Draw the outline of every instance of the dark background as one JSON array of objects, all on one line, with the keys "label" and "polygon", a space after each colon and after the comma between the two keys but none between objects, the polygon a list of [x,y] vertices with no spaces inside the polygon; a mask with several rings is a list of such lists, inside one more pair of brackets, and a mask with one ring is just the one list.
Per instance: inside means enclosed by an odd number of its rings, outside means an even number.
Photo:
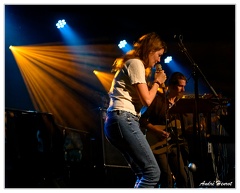
[{"label": "dark background", "polygon": [[[14,60],[11,51],[8,49],[10,45],[28,45],[53,42],[62,42],[62,37],[55,25],[59,18],[65,18],[68,23],[84,40],[86,44],[118,44],[119,40],[126,39],[130,43],[134,42],[142,35],[151,31],[155,31],[161,35],[168,45],[168,54],[173,56],[182,65],[191,71],[193,66],[184,53],[181,52],[178,46],[178,38],[174,40],[174,35],[182,35],[184,43],[190,55],[203,73],[210,84],[217,93],[221,93],[227,97],[234,98],[235,94],[235,5],[125,5],[25,5],[5,5],[5,78],[6,106],[27,109],[32,108],[31,104],[25,96],[25,91]],[[211,93],[211,91],[204,82],[203,78],[199,78],[205,89],[203,92]],[[18,100],[13,100],[16,95],[16,87],[21,94]],[[112,64],[106,64],[106,69],[110,69]],[[193,93],[193,89],[189,90]]]},{"label": "dark background", "polygon": [[[178,46],[178,39],[174,39],[174,35],[182,35],[183,41],[192,57],[203,73],[214,90],[218,93],[227,98],[231,99],[232,112],[234,112],[235,102],[235,30],[236,18],[235,5],[5,5],[5,92],[5,109],[12,109],[16,113],[27,110],[35,110],[29,96],[18,68],[9,47],[11,45],[28,45],[62,41],[62,38],[54,24],[61,18],[65,18],[68,23],[75,31],[79,33],[84,40],[86,44],[117,44],[120,40],[125,39],[129,42],[134,42],[143,34],[154,31],[161,35],[168,45],[168,53],[170,54],[187,69],[192,70],[192,64],[185,55],[181,51]],[[92,143],[92,137],[96,139],[94,148],[95,163],[92,165],[98,165],[98,159],[101,166],[102,154],[98,140],[101,139],[101,116],[97,117],[96,121],[92,124],[97,133],[81,134],[88,142],[86,143]],[[211,91],[202,78],[200,78],[201,86],[206,89],[202,92],[211,93]],[[89,107],[94,109],[99,107],[98,99],[95,101],[89,101]],[[22,185],[12,183],[12,170],[10,170],[9,179],[9,186],[20,186]],[[34,115],[30,114],[25,125],[34,124],[29,119]],[[110,72],[112,64],[106,64],[104,70],[109,69]],[[236,114],[232,113],[231,122],[235,122],[234,118]],[[23,161],[25,165],[28,158],[23,156]],[[19,129],[24,126],[21,124],[14,127]],[[193,86],[190,91],[190,94],[194,94]],[[61,141],[56,140],[56,144],[61,144]],[[47,155],[52,162],[56,161]],[[99,92],[106,94],[104,90]],[[234,133],[232,127],[230,133]],[[86,186],[93,186],[91,183]],[[77,130],[82,128],[73,128]]]}]

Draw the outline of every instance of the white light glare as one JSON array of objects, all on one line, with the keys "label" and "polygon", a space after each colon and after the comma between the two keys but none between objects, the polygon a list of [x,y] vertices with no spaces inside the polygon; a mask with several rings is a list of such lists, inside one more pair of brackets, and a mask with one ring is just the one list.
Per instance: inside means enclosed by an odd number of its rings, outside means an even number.
[{"label": "white light glare", "polygon": [[63,28],[66,23],[67,22],[63,19],[64,20],[59,20],[57,24],[56,23],[57,28]]},{"label": "white light glare", "polygon": [[169,57],[166,57],[164,61],[166,63],[170,63],[168,62],[172,61],[172,56],[167,56]]},{"label": "white light glare", "polygon": [[125,47],[126,43],[127,44],[126,40],[123,40],[121,41],[120,42],[118,45],[120,49],[121,48]]}]

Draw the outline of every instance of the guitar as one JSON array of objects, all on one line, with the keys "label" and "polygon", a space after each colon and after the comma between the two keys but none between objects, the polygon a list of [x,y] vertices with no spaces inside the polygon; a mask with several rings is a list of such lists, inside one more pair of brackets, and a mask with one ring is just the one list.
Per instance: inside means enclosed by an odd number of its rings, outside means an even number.
[{"label": "guitar", "polygon": [[178,142],[179,146],[180,145],[184,144],[184,139],[179,138],[179,134],[181,134],[181,125],[180,120],[173,120],[168,124],[167,129],[165,125],[157,125],[163,130],[165,130],[170,133],[169,137],[166,139],[161,139],[157,134],[150,130],[147,130],[146,135],[147,140],[154,154],[161,154],[165,153],[173,146]]}]

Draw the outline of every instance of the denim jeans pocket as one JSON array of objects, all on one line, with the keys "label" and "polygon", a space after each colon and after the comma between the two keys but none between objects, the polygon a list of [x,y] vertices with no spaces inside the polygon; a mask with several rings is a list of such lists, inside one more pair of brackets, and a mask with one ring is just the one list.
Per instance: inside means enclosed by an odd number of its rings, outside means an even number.
[{"label": "denim jeans pocket", "polygon": [[105,135],[108,139],[110,141],[114,140],[115,141],[123,138],[122,132],[121,131],[121,127],[120,129],[119,124],[117,121],[113,121],[109,120],[108,121],[105,125],[104,130]]}]

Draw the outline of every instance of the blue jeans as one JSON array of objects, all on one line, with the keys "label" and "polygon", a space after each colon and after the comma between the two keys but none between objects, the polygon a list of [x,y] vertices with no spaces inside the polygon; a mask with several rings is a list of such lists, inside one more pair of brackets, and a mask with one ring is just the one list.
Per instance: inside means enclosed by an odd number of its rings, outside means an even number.
[{"label": "blue jeans", "polygon": [[133,187],[138,188],[154,188],[158,182],[160,177],[160,170],[155,158],[145,137],[140,128],[139,121],[138,117],[128,112],[119,110],[117,111],[108,112],[107,115],[104,126],[104,132],[106,137],[112,145],[114,145],[123,155],[130,165],[137,177],[136,185]]}]

